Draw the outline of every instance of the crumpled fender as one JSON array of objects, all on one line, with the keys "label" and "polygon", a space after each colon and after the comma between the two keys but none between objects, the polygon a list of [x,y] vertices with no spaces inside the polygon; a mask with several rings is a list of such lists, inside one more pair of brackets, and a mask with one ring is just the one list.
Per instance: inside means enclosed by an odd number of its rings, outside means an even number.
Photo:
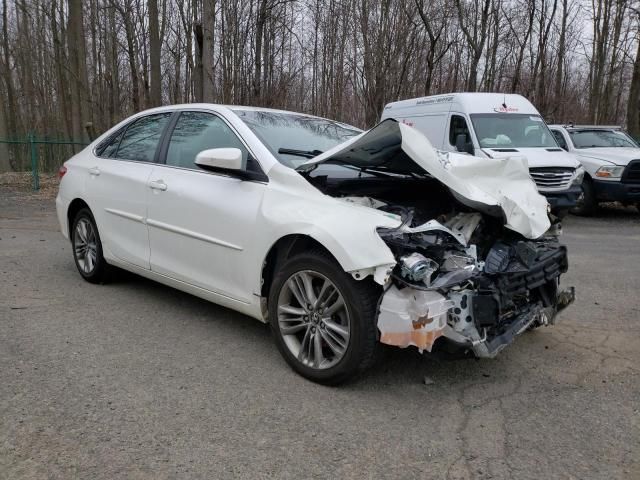
[{"label": "crumpled fender", "polygon": [[269,248],[264,253],[264,258],[270,248],[281,238],[293,234],[307,235],[322,244],[336,259],[342,268],[347,272],[363,271],[362,278],[371,273],[372,268],[394,266],[396,261],[392,252],[376,231],[377,227],[396,228],[402,223],[398,216],[363,206],[340,201],[318,191],[296,172],[283,167],[271,169],[269,176],[274,179],[277,186],[266,191],[259,214],[261,218],[258,223],[269,230],[256,233],[267,236]]}]

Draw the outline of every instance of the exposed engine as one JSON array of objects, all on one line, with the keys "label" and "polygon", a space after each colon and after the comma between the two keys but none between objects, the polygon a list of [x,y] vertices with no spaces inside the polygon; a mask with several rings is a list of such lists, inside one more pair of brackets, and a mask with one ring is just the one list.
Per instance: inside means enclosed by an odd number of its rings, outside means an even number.
[{"label": "exposed engine", "polygon": [[[568,267],[566,248],[557,241],[558,226],[551,229],[550,233],[536,240],[529,240],[503,227],[498,218],[471,211],[454,211],[423,222],[425,216],[413,208],[388,204],[368,197],[345,197],[344,200],[399,214],[403,225],[394,229],[379,229],[378,233],[392,250],[398,262],[392,273],[391,285],[382,300],[379,323],[383,342],[401,346],[414,345],[430,351],[436,339],[442,336],[463,347],[471,348],[478,357],[493,357],[517,335],[528,328],[553,323],[556,313],[574,300],[573,289],[559,292],[559,277]],[[405,309],[413,331],[403,331],[398,321]]]}]

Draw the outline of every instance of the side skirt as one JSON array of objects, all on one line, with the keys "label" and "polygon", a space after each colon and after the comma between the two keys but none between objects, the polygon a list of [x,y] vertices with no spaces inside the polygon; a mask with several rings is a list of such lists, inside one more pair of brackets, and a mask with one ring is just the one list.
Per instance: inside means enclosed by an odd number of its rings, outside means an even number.
[{"label": "side skirt", "polygon": [[112,255],[108,255],[107,260],[109,264],[165,285],[214,303],[226,307],[244,314],[256,319],[267,324],[267,320],[263,317],[259,297],[255,297],[255,303],[247,303],[219,293],[204,289],[159,273],[148,270],[113,257]]}]

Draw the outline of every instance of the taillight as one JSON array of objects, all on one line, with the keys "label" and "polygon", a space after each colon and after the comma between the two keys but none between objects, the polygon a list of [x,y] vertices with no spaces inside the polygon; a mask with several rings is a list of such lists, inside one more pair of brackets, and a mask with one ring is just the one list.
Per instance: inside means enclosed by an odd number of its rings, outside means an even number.
[{"label": "taillight", "polygon": [[59,168],[58,175],[60,181],[67,172],[67,170],[66,166],[63,165]]}]

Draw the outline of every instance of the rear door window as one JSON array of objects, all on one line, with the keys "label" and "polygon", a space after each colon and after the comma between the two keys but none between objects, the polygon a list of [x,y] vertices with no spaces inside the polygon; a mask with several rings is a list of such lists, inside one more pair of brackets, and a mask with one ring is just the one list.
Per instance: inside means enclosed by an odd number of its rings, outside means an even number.
[{"label": "rear door window", "polygon": [[118,147],[124,133],[125,128],[121,129],[104,140],[97,146],[95,150],[95,154],[99,157],[106,158],[114,158]]},{"label": "rear door window", "polygon": [[166,113],[156,114],[143,117],[137,120],[127,128],[117,150],[116,158],[126,160],[131,160],[145,162],[153,162],[158,145],[164,130],[168,123],[171,113]]}]

